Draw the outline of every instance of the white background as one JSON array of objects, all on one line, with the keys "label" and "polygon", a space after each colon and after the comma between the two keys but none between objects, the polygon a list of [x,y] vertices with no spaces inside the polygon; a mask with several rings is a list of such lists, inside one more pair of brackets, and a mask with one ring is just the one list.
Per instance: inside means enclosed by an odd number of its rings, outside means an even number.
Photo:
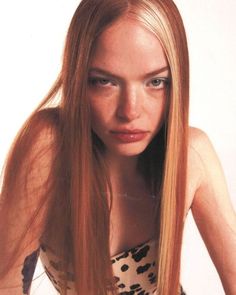
[{"label": "white background", "polygon": [[[66,31],[74,11],[80,1],[70,0],[43,0],[39,1],[27,0],[0,1],[0,117],[0,165],[2,165],[8,149],[17,131],[26,118],[45,95],[56,77],[60,68],[63,45]],[[228,183],[230,194],[236,208],[236,98],[235,91],[236,69],[236,0],[223,0],[176,0],[184,20],[188,37],[191,67],[191,92],[190,121],[191,125],[201,128],[209,135],[221,160]],[[187,221],[183,250],[182,283],[188,295],[224,295],[219,279],[190,215]],[[44,274],[33,283],[32,294],[56,294]],[[38,265],[35,276],[43,272],[42,268]]]}]

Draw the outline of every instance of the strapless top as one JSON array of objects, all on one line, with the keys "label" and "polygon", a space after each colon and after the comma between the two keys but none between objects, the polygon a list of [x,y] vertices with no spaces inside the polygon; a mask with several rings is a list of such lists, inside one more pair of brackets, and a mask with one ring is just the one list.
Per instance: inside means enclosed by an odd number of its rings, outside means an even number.
[{"label": "strapless top", "polygon": [[[139,295],[144,295],[151,294],[158,295],[156,289],[156,268],[155,266],[157,242],[156,240],[149,240],[145,242],[111,257],[111,262],[113,270],[114,278],[120,294],[125,295],[127,294],[132,295],[138,294]],[[39,248],[30,255],[26,257],[22,271],[23,277],[23,294],[29,294],[29,291],[36,263],[39,256],[43,266],[48,277],[57,291],[60,293],[62,278],[66,275],[68,283],[68,295],[76,295],[74,284],[74,276],[72,271],[70,271],[65,274],[62,269],[62,263],[49,247],[41,244]],[[181,286],[181,295],[185,295],[185,294]]]},{"label": "strapless top", "polygon": [[[155,268],[156,246],[156,240],[150,240],[130,249],[122,252],[111,257],[111,261],[116,283],[119,289],[119,294],[155,294],[156,286],[156,273]],[[60,294],[61,278],[65,275],[62,271],[61,264],[57,257],[48,249],[43,245],[41,245],[39,255],[47,275],[56,289]],[[72,272],[67,272],[68,288],[68,295],[75,295],[74,286],[74,278]]]}]

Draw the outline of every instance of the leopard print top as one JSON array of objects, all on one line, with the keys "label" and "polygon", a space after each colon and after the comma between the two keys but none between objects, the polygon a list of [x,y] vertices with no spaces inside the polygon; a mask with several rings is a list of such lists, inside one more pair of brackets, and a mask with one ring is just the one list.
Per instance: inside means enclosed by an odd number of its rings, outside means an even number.
[{"label": "leopard print top", "polygon": [[[120,253],[111,257],[111,262],[115,276],[115,280],[119,290],[119,294],[124,295],[145,295],[152,294],[157,295],[156,288],[156,274],[155,267],[156,245],[156,240],[150,240],[141,244],[140,244],[135,247]],[[61,263],[52,251],[44,245],[41,245],[39,249],[35,251],[30,255],[26,257],[22,272],[23,276],[23,294],[29,294],[30,287],[37,259],[39,255],[46,273],[53,285],[60,294],[61,279],[65,275],[62,271]],[[74,286],[74,277],[72,272],[67,272],[68,288],[68,295],[75,295]],[[185,295],[185,294],[181,287],[181,295]]]}]

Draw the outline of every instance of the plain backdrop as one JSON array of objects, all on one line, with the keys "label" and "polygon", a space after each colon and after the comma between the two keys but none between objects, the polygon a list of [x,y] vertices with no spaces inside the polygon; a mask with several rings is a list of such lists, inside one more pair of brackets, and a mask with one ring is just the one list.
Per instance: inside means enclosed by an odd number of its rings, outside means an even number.
[{"label": "plain backdrop", "polygon": [[[0,165],[2,165],[8,149],[18,129],[45,95],[59,72],[65,35],[71,18],[79,2],[74,0],[43,0],[39,1],[29,0],[10,0],[0,2],[0,159]],[[220,158],[227,179],[229,190],[234,205],[236,208],[236,97],[235,93],[236,67],[236,0],[223,0],[176,0],[185,24],[189,45],[191,73],[191,83],[190,124],[204,130],[209,136]],[[220,295],[224,294],[220,281],[192,219],[189,213],[184,237],[182,267],[182,283],[188,295]],[[35,295],[48,294],[56,294],[45,274],[39,261],[35,274],[35,279],[31,293]]]}]

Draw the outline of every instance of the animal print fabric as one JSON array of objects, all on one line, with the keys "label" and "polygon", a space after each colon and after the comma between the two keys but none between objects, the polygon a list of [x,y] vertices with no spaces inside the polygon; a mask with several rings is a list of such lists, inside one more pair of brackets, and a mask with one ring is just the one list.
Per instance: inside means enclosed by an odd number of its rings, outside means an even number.
[{"label": "animal print fabric", "polygon": [[[118,287],[120,295],[147,295],[151,294],[158,295],[156,288],[156,273],[155,268],[156,246],[156,240],[149,240],[150,241],[140,244],[135,247],[118,254],[111,257],[111,261],[116,283]],[[70,271],[65,274],[62,270],[62,265],[57,256],[48,248],[44,245],[41,245],[37,252],[36,251],[27,257],[25,261],[28,261],[27,268],[27,277],[23,277],[23,286],[24,294],[30,294],[29,291],[30,285],[28,280],[33,278],[29,274],[29,260],[32,264],[32,273],[34,272],[35,264],[34,258],[36,260],[38,256],[36,253],[38,253],[45,269],[46,274],[60,295],[61,279],[66,275],[68,282],[68,295],[76,295],[74,288],[74,277],[72,271]],[[181,287],[181,295],[185,295],[185,294]],[[24,274],[24,268],[21,273]]]}]

